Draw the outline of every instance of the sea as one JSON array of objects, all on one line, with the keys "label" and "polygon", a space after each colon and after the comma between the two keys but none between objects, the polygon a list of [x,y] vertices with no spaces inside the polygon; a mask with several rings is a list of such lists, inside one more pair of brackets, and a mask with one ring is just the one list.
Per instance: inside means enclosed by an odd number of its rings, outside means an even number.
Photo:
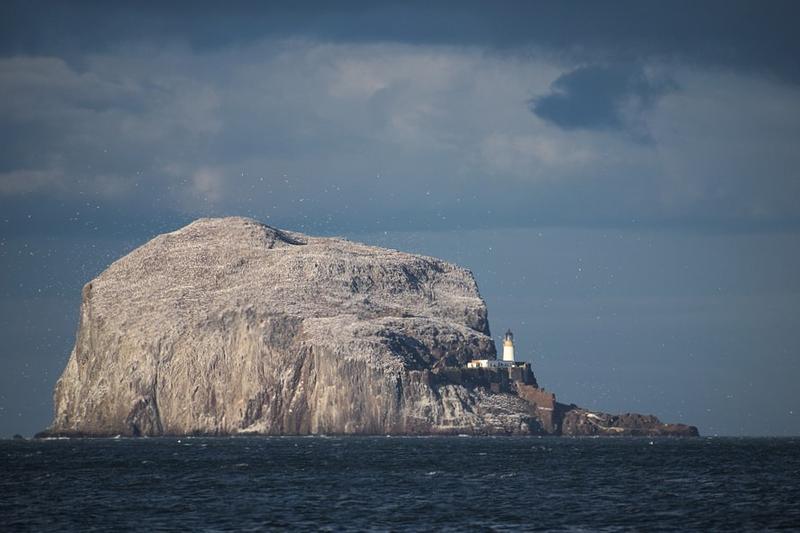
[{"label": "sea", "polygon": [[703,438],[382,437],[287,437],[84,439],[0,441],[0,531],[477,531],[629,531],[800,530],[800,438]]}]

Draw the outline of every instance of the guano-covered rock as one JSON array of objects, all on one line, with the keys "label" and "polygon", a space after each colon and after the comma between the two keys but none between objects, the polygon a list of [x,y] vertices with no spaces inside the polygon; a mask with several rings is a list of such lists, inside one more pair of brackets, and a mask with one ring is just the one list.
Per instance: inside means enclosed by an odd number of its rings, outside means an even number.
[{"label": "guano-covered rock", "polygon": [[120,259],[84,287],[76,343],[54,393],[55,413],[53,424],[43,435],[90,436],[280,434],[529,434],[560,433],[564,415],[571,435],[597,426],[592,418],[555,405],[555,397],[531,385],[500,380],[481,370],[456,379],[469,359],[496,358],[484,303],[470,271],[437,259],[364,245],[337,238],[321,238],[275,229],[246,218],[201,219],[175,232],[159,236]]}]

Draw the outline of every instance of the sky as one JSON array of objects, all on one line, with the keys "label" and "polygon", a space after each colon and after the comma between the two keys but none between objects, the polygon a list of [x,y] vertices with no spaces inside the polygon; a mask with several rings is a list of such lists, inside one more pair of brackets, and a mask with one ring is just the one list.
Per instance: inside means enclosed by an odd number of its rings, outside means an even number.
[{"label": "sky", "polygon": [[493,335],[514,329],[518,355],[532,363],[540,383],[564,401],[603,411],[653,413],[665,421],[695,424],[704,435],[800,435],[800,422],[800,98],[800,34],[794,30],[800,6],[792,1],[462,2],[303,2],[296,6],[251,2],[3,2],[0,6],[0,372],[0,437],[41,431],[51,421],[53,388],[74,343],[81,287],[119,257],[157,235],[204,216],[246,215],[277,227],[319,235],[331,235],[443,258],[472,269],[486,303]]}]

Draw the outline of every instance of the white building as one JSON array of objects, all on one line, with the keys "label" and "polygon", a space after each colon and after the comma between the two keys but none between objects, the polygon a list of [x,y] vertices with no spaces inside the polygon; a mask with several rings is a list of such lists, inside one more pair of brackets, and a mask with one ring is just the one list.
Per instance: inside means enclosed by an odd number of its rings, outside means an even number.
[{"label": "white building", "polygon": [[519,366],[515,361],[514,356],[513,334],[509,328],[504,337],[503,346],[503,360],[476,359],[467,363],[467,368],[509,368]]},{"label": "white building", "polygon": [[515,366],[514,364],[506,361],[495,360],[481,359],[478,359],[467,362],[467,368],[509,368]]}]

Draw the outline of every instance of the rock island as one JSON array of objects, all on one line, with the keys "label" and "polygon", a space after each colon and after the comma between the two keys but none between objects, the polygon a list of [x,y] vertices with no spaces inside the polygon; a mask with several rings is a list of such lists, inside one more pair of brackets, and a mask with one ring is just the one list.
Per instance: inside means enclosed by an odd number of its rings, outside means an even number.
[{"label": "rock island", "polygon": [[634,414],[608,415],[557,402],[554,394],[539,387],[530,363],[515,361],[513,333],[507,332],[500,360],[490,333],[487,310],[470,271],[438,259],[331,238],[321,238],[272,228],[247,218],[200,219],[175,232],[160,235],[115,262],[83,288],[77,339],[66,367],[54,390],[54,423],[39,436],[280,435],[332,434],[605,435],[694,436],[698,430],[693,426],[661,423],[656,417]]}]

